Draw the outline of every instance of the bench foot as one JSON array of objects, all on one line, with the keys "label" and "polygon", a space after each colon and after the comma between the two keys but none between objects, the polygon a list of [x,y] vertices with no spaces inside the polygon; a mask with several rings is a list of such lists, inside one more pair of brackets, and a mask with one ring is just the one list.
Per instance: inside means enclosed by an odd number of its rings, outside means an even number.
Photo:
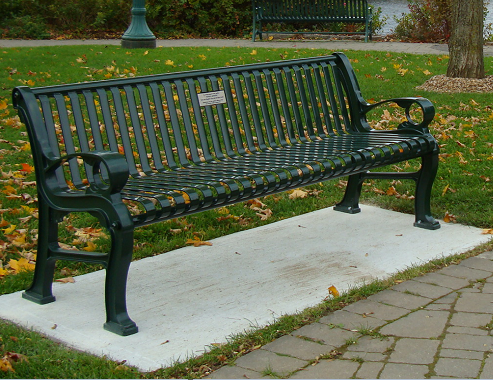
[{"label": "bench foot", "polygon": [[106,330],[121,336],[128,336],[134,334],[138,332],[138,328],[136,324],[128,318],[126,321],[119,323],[111,321],[112,322],[106,322],[103,327]]},{"label": "bench foot", "polygon": [[364,177],[362,173],[349,176],[345,194],[341,202],[334,206],[334,210],[342,212],[351,214],[355,214],[361,212],[361,208],[359,206],[359,200],[361,192]]},{"label": "bench foot", "polygon": [[440,223],[432,217],[430,216],[424,220],[420,220],[416,221],[413,225],[420,228],[431,230],[436,230],[440,228]]}]

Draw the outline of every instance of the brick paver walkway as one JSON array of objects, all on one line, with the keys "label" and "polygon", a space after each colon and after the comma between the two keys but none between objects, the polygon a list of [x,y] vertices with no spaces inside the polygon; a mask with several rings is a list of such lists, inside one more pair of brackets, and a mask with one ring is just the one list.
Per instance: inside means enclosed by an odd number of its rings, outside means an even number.
[{"label": "brick paver walkway", "polygon": [[208,378],[302,378],[306,379],[357,378],[465,378],[493,378],[493,323],[493,250],[465,260],[458,264],[407,281],[329,314],[315,323],[305,326],[262,347],[238,359],[233,366],[225,366],[211,374]]}]

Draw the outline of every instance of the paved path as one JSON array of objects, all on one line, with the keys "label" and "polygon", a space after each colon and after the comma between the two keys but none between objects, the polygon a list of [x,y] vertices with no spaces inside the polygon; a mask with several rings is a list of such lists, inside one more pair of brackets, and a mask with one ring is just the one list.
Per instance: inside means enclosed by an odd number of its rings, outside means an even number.
[{"label": "paved path", "polygon": [[[383,291],[330,314],[319,321],[303,327],[264,346],[236,360],[235,365],[222,367],[207,377],[212,378],[260,378],[264,376],[294,378],[439,378],[443,377],[474,378],[493,378],[493,324],[493,250],[432,273],[396,285],[391,289]],[[332,50],[373,50],[423,54],[448,54],[447,44],[417,44],[386,42],[333,41],[253,42],[249,40],[205,40],[158,40],[158,46],[167,47],[185,46],[315,48]],[[119,40],[38,41],[0,40],[0,47],[69,45],[82,44],[119,45]],[[485,46],[485,56],[493,56],[493,46]]]},{"label": "paved path", "polygon": [[234,366],[225,366],[213,373],[207,378],[260,378],[265,375],[297,379],[322,379],[377,378],[381,379],[418,378],[474,378],[493,379],[493,335],[493,250],[465,260],[458,265],[452,265],[441,270],[395,285],[392,289],[383,291],[328,315],[318,322],[305,326],[262,347],[238,359]]},{"label": "paved path", "polygon": [[[337,40],[329,41],[325,40],[315,41],[259,41],[253,42],[249,39],[180,39],[178,40],[157,40],[157,47],[209,46],[212,47],[234,47],[239,46],[257,48],[263,47],[268,48],[308,48],[327,49],[331,51],[350,50],[362,50],[389,51],[418,54],[448,54],[448,44],[424,43],[379,42],[370,42]],[[38,46],[79,45],[120,45],[120,40],[0,40],[0,47],[14,47],[21,46],[25,47]],[[484,50],[484,56],[493,56],[493,45],[485,45]]]}]

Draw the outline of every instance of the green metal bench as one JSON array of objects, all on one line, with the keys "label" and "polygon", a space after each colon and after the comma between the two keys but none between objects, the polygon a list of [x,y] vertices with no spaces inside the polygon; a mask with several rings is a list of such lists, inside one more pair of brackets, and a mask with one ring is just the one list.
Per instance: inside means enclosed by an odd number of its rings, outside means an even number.
[{"label": "green metal bench", "polygon": [[[364,32],[338,32],[346,34],[365,34],[365,42],[372,38],[372,10],[368,5],[367,0],[252,0],[253,16],[253,28],[252,37],[254,42],[257,35],[262,39],[262,23],[334,23],[357,24],[364,24],[365,28]],[[310,32],[309,33],[325,34],[328,32]],[[280,33],[272,31],[268,33]]]},{"label": "green metal bench", "polygon": [[[52,286],[55,262],[62,259],[102,264],[107,268],[105,291],[107,320],[104,328],[121,335],[137,333],[137,327],[126,312],[126,282],[133,251],[134,228],[332,179],[349,176],[345,197],[334,209],[348,213],[360,212],[358,202],[363,180],[367,178],[413,179],[417,182],[415,197],[415,226],[430,229],[439,229],[439,224],[430,214],[430,195],[438,164],[438,144],[426,128],[434,116],[434,106],[425,98],[403,98],[388,100],[406,109],[407,119],[394,130],[373,130],[367,122],[366,113],[386,102],[370,104],[363,99],[352,66],[343,53],[328,56],[140,77],[33,88],[18,87],[13,90],[13,102],[28,130],[35,168],[39,203],[39,234],[37,260],[33,283],[23,296],[42,305],[54,301]],[[58,225],[64,216],[74,212],[88,212],[98,217],[103,226],[110,231],[111,247],[108,253],[65,250],[58,244]],[[417,172],[380,173],[368,171],[416,158],[421,158],[421,169]],[[420,122],[413,121],[409,113],[410,107],[418,109]]]}]

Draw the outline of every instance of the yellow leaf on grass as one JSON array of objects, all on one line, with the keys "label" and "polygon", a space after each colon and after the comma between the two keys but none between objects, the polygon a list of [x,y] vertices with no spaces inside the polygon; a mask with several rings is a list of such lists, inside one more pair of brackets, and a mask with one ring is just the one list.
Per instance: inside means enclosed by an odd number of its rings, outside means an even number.
[{"label": "yellow leaf on grass", "polygon": [[16,227],[16,225],[12,225],[14,224],[10,225],[10,227],[3,229],[5,235],[7,235],[11,234],[15,231]]},{"label": "yellow leaf on grass", "polygon": [[300,189],[294,189],[289,196],[289,199],[306,198],[308,195],[309,194],[305,191]]},{"label": "yellow leaf on grass", "polygon": [[10,267],[16,274],[24,270],[29,271],[30,271],[34,270],[35,264],[31,264],[26,258],[20,258],[19,260],[11,259],[10,258],[9,265]]},{"label": "yellow leaf on grass", "polygon": [[15,372],[15,371],[12,366],[10,362],[5,358],[1,358],[0,361],[0,371],[5,372],[12,371],[10,372]]},{"label": "yellow leaf on grass", "polygon": [[204,245],[210,246],[214,245],[210,242],[200,240],[200,238],[196,237],[193,238],[195,239],[187,239],[186,244],[192,244],[196,247],[198,247]]},{"label": "yellow leaf on grass", "polygon": [[95,244],[91,241],[87,241],[87,247],[84,247],[83,250],[86,251],[90,252],[94,252],[97,248],[96,244]]},{"label": "yellow leaf on grass", "polygon": [[7,108],[8,107],[8,103],[7,99],[4,99],[0,100],[0,110],[3,110]]},{"label": "yellow leaf on grass", "polygon": [[6,269],[2,268],[0,268],[0,276],[4,276],[8,274],[9,273]]},{"label": "yellow leaf on grass", "polygon": [[11,243],[15,246],[17,247],[21,247],[26,245],[26,235],[24,234],[19,234],[13,239]]},{"label": "yellow leaf on grass", "polygon": [[329,294],[333,296],[334,297],[338,297],[340,294],[336,287],[332,285],[328,289]]}]

